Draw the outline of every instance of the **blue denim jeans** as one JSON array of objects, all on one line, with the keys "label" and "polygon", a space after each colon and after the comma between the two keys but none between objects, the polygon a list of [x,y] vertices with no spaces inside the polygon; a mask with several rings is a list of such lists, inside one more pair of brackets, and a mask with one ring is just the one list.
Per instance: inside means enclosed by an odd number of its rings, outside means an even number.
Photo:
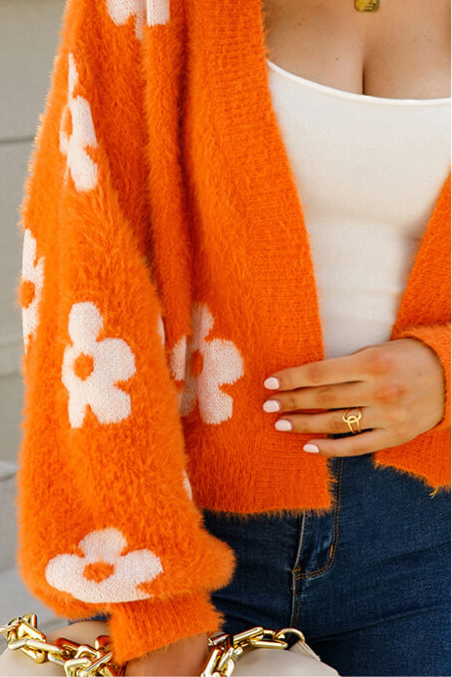
[{"label": "blue denim jeans", "polygon": [[212,600],[225,617],[224,632],[236,633],[255,624],[275,629],[292,626],[300,629],[316,653],[342,675],[410,675],[451,675],[450,655],[451,627],[450,604],[450,493],[439,492],[431,498],[431,489],[421,481],[393,468],[373,468],[370,454],[352,457],[335,457],[327,460],[336,477],[333,511],[325,515],[315,515],[304,512],[274,516],[254,514],[245,518],[204,510],[204,522],[207,529],[232,547],[237,557],[237,567],[232,581],[225,587],[212,593]]}]

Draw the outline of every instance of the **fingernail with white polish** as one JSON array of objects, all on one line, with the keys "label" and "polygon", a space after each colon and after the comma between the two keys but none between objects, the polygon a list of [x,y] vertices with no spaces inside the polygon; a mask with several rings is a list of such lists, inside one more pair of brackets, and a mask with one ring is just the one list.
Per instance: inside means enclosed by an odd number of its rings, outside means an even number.
[{"label": "fingernail with white polish", "polygon": [[277,430],[284,431],[288,431],[292,429],[292,425],[290,421],[284,419],[280,419],[275,422],[275,427]]},{"label": "fingernail with white polish", "polygon": [[264,402],[263,407],[264,411],[269,412],[274,412],[279,411],[281,407],[279,402],[275,400],[268,400]]},{"label": "fingernail with white polish", "polygon": [[278,379],[275,377],[270,377],[265,380],[263,386],[269,389],[276,389],[280,387],[280,383]]},{"label": "fingernail with white polish", "polygon": [[306,444],[303,446],[303,450],[310,453],[319,453],[320,450],[319,449],[316,445],[312,444]]}]

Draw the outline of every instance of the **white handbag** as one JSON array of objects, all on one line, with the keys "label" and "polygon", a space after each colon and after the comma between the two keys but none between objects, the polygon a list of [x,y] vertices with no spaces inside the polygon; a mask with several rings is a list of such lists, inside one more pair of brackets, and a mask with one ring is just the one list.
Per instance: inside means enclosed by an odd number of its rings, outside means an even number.
[{"label": "white handbag", "polygon": [[[102,621],[82,621],[65,626],[45,636],[37,627],[37,618],[34,613],[11,620],[9,624],[0,628],[0,633],[6,636],[9,646],[0,656],[0,676],[8,677],[23,676],[49,676],[90,677],[94,676],[111,677],[124,674],[125,666],[114,665],[108,643],[108,624]],[[295,628],[285,628],[279,631],[267,630],[261,627],[256,627],[234,635],[218,633],[209,637],[210,653],[200,677],[245,676],[322,676],[339,674],[335,669],[321,661],[319,657],[307,644],[302,633]],[[300,639],[289,649],[285,637],[294,632]]]}]

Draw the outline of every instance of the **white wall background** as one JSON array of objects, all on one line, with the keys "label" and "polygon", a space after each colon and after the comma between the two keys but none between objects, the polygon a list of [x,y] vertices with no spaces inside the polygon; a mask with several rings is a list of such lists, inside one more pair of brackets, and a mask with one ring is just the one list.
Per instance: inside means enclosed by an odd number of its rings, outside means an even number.
[{"label": "white wall background", "polygon": [[0,271],[0,589],[0,625],[23,613],[32,612],[38,613],[38,623],[48,630],[55,624],[51,613],[29,595],[22,585],[15,568],[15,477],[17,454],[21,436],[20,422],[23,399],[23,385],[20,370],[20,356],[22,352],[22,329],[20,309],[15,302],[15,291],[19,281],[22,250],[22,234],[19,225],[19,209],[32,144],[50,85],[50,79],[61,27],[64,0],[0,0],[0,216],[1,220]]}]

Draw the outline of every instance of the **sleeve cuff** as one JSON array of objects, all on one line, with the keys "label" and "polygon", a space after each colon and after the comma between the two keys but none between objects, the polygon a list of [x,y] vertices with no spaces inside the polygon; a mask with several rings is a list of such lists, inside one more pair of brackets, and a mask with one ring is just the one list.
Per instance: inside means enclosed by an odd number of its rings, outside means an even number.
[{"label": "sleeve cuff", "polygon": [[207,591],[197,591],[191,594],[185,594],[165,599],[148,599],[111,605],[110,610],[109,629],[115,662],[121,665],[144,654],[188,636],[203,632],[210,634],[220,630],[224,619],[222,615],[214,606]]},{"label": "sleeve cuff", "polygon": [[396,339],[407,338],[415,338],[422,341],[434,351],[439,361],[443,365],[444,385],[444,411],[443,418],[435,426],[424,434],[429,434],[433,432],[450,428],[451,424],[451,325],[449,323],[442,325],[409,327],[397,334]]}]

